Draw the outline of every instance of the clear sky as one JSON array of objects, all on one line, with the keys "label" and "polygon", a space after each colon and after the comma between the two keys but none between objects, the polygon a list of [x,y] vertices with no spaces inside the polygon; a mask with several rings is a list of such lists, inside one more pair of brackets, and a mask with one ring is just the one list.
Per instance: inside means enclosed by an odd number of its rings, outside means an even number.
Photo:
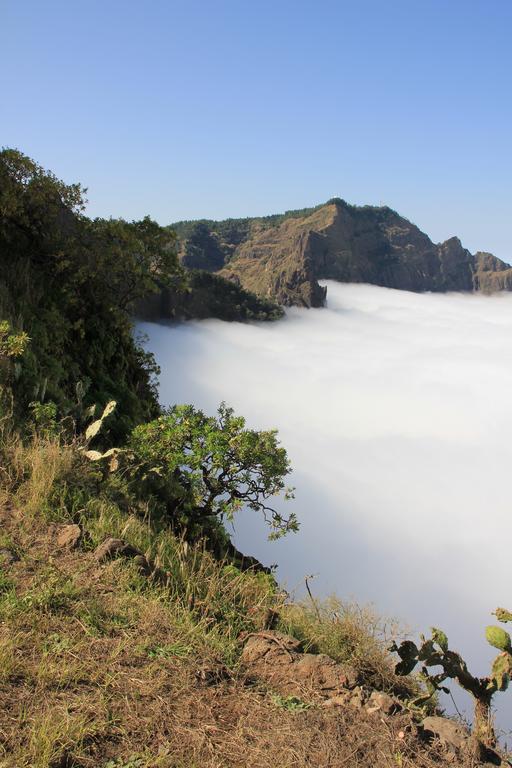
[{"label": "clear sky", "polygon": [[470,250],[489,250],[512,261],[512,0],[143,0],[0,0],[0,144],[19,148],[69,182],[80,181],[89,188],[89,214],[138,218],[148,213],[163,224],[184,218],[260,215],[316,204],[337,195],[353,203],[388,204],[418,224],[436,241],[458,234]]}]

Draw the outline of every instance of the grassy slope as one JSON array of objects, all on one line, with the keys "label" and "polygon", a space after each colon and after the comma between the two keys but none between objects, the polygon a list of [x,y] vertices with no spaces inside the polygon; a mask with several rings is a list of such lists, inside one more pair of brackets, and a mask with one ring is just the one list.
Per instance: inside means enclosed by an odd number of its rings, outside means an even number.
[{"label": "grassy slope", "polygon": [[[59,500],[65,484],[68,498],[77,474],[87,472],[73,446],[59,446],[55,439],[38,439],[24,448],[17,440],[4,447],[0,497],[0,545],[14,552],[20,560],[0,570],[0,767],[5,768],[60,768],[74,766],[192,768],[236,767],[391,766],[471,765],[445,756],[440,748],[423,748],[400,716],[384,719],[349,707],[333,710],[314,705],[296,710],[256,681],[248,679],[239,663],[242,634],[264,628],[269,609],[279,611],[281,628],[304,640],[306,645],[356,666],[375,687],[391,689],[396,683],[377,620],[367,612],[338,604],[336,622],[327,607],[319,619],[309,607],[289,603],[267,576],[240,572],[177,540],[167,529],[157,531],[129,510],[123,511],[99,497],[82,496],[72,518],[81,522],[85,531],[81,545],[74,552],[58,546],[57,537],[62,525],[73,520]],[[132,563],[120,559],[99,565],[92,550],[108,536],[120,536],[141,549],[172,576],[164,587],[141,576]]]}]

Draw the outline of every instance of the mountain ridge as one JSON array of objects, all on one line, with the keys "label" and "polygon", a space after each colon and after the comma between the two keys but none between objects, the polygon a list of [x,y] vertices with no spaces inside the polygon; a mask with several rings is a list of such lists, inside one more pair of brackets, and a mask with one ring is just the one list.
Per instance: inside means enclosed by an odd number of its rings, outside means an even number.
[{"label": "mountain ridge", "polygon": [[270,216],[218,221],[206,220],[179,222],[173,225],[179,240],[179,256],[183,266],[217,273],[258,296],[276,301],[280,304],[316,307],[324,305],[326,292],[318,280],[333,279],[342,282],[362,282],[417,292],[476,291],[487,293],[512,289],[512,266],[487,252],[470,253],[456,236],[436,244],[414,224],[387,206],[354,206],[339,198],[333,198],[326,203],[310,208],[294,210]]}]

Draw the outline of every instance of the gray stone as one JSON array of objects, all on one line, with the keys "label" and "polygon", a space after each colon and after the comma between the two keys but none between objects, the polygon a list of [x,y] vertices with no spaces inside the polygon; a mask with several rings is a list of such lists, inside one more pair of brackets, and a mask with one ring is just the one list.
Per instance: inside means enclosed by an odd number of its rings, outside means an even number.
[{"label": "gray stone", "polygon": [[95,558],[100,562],[102,562],[119,556],[130,557],[142,556],[142,552],[123,540],[109,537],[103,543],[98,546],[94,553]]},{"label": "gray stone", "polygon": [[380,712],[387,715],[396,713],[402,708],[400,703],[395,699],[386,693],[378,691],[373,691],[366,705],[366,709],[367,713]]},{"label": "gray stone", "polygon": [[462,748],[469,737],[468,731],[461,725],[447,718],[436,716],[429,716],[422,721],[421,725],[424,730],[436,736],[443,744],[456,749]]}]

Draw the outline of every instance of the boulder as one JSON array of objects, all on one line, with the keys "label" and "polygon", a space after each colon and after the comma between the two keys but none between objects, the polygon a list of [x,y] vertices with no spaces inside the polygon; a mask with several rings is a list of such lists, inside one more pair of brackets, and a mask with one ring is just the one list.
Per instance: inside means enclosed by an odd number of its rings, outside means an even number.
[{"label": "boulder", "polygon": [[445,745],[453,749],[460,749],[465,745],[469,737],[468,731],[461,725],[450,719],[438,716],[429,716],[424,719],[421,724],[423,730],[434,735]]},{"label": "boulder", "polygon": [[394,714],[402,709],[400,702],[384,692],[377,691],[373,691],[370,696],[365,708],[368,713],[379,712],[388,715]]},{"label": "boulder", "polygon": [[57,545],[62,548],[73,549],[79,545],[82,537],[82,530],[80,526],[76,524],[71,524],[63,526],[60,531],[57,537]]},{"label": "boulder", "polygon": [[94,553],[95,558],[100,562],[101,562],[121,556],[126,557],[133,557],[140,556],[144,557],[141,551],[121,539],[113,538],[109,537],[101,544],[97,547]]},{"label": "boulder", "polygon": [[325,654],[301,653],[301,643],[294,638],[276,631],[254,633],[247,640],[242,655],[242,662],[248,673],[266,682],[283,695],[302,695],[306,693],[316,694],[324,698],[332,698],[357,685],[358,675],[356,671],[347,665],[341,665]]}]

